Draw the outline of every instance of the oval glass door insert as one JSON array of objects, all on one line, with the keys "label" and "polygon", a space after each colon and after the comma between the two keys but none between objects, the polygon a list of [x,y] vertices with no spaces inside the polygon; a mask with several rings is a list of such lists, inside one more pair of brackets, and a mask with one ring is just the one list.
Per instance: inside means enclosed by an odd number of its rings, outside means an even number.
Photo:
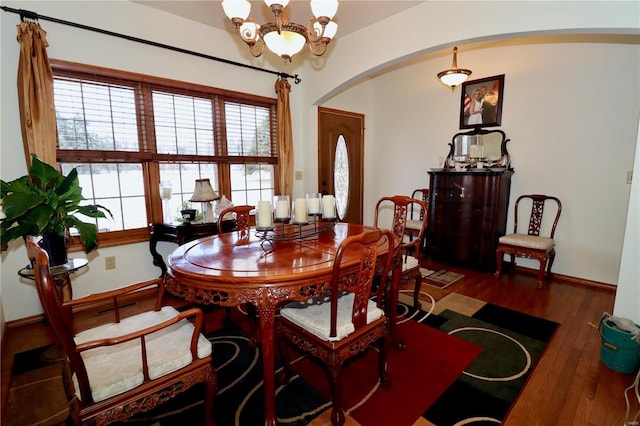
[{"label": "oval glass door insert", "polygon": [[334,185],[337,215],[341,221],[344,217],[348,206],[349,190],[349,160],[346,142],[342,134],[340,135],[337,142],[335,154],[334,175]]}]

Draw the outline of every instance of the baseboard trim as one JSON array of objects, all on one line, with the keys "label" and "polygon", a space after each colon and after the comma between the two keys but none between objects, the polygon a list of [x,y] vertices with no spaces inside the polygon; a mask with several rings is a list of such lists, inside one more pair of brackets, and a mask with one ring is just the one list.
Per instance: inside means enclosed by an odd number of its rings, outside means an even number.
[{"label": "baseboard trim", "polygon": [[[26,317],[14,320],[8,321],[5,324],[5,330],[6,330],[23,326],[46,322],[44,314],[40,314],[32,316]],[[4,337],[4,332],[3,335]]]},{"label": "baseboard trim", "polygon": [[[562,281],[585,286],[595,288],[603,289],[615,292],[617,288],[616,284],[605,283],[592,280],[565,275],[552,272],[553,280]],[[537,276],[538,272],[538,269],[529,268],[517,265],[516,267],[516,271],[523,274]]]}]

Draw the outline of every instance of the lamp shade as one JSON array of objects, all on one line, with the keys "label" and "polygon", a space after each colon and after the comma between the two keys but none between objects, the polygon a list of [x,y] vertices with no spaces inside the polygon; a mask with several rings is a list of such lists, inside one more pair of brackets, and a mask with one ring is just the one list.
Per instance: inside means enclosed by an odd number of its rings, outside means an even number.
[{"label": "lamp shade", "polygon": [[194,202],[207,202],[219,199],[220,197],[216,191],[211,187],[210,179],[206,178],[207,179],[197,179],[195,182],[195,186],[193,194],[189,201]]}]

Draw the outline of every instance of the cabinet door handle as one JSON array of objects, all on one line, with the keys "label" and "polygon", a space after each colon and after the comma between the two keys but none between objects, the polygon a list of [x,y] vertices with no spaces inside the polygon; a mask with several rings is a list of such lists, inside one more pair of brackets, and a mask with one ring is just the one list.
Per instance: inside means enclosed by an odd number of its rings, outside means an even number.
[{"label": "cabinet door handle", "polygon": [[456,183],[453,183],[454,187],[460,190],[459,198],[464,198],[465,196],[465,188],[460,185]]}]

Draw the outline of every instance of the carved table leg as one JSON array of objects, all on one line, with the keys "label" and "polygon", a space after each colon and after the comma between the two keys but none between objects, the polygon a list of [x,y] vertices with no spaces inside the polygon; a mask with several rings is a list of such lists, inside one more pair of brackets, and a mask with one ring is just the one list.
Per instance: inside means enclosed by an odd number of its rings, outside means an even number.
[{"label": "carved table leg", "polygon": [[274,328],[275,308],[272,306],[263,306],[261,305],[257,307],[259,315],[261,351],[262,355],[263,370],[265,405],[265,426],[277,426],[277,421],[275,403],[275,333]]}]

